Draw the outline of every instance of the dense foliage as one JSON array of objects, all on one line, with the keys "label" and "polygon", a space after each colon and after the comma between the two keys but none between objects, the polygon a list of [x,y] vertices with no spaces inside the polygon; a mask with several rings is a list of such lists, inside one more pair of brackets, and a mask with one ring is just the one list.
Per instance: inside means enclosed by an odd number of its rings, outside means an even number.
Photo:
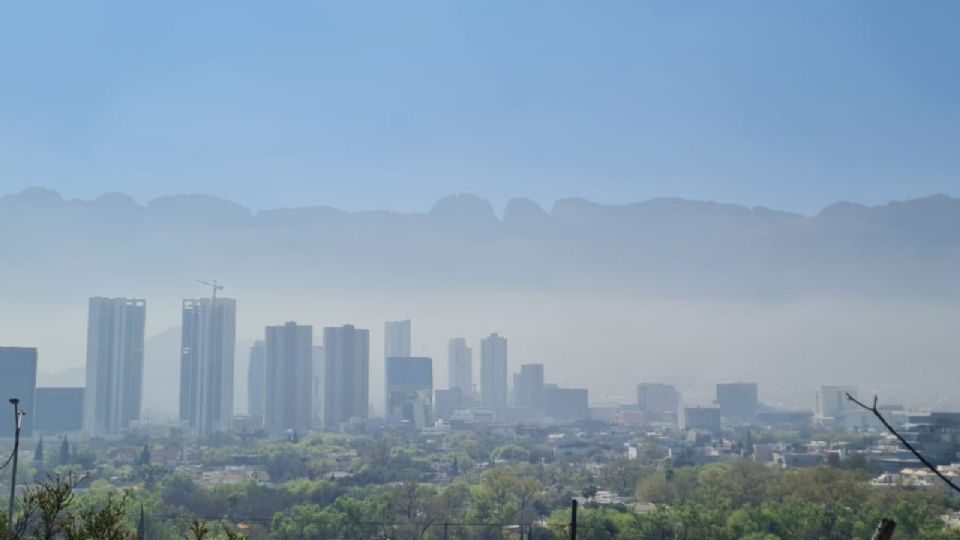
[{"label": "dense foliage", "polygon": [[[939,540],[960,539],[960,533],[946,529],[940,515],[953,511],[954,501],[941,491],[870,486],[866,461],[848,460],[843,466],[785,470],[743,460],[691,467],[681,453],[672,459],[653,441],[631,440],[639,450],[636,459],[627,460],[616,446],[587,451],[577,441],[566,446],[568,452],[548,449],[524,436],[485,434],[450,434],[434,438],[389,432],[376,436],[317,435],[291,441],[238,441],[229,437],[204,448],[190,448],[208,469],[249,462],[269,476],[203,487],[198,467],[171,468],[151,461],[164,444],[185,444],[180,441],[142,443],[131,463],[106,458],[111,453],[75,447],[40,458],[29,474],[54,474],[19,500],[16,534],[0,533],[0,540],[15,538],[129,538],[139,533],[151,540],[182,538],[312,539],[317,538],[438,539],[491,539],[519,537],[553,539],[568,538],[571,498],[586,498],[578,513],[578,539],[736,540],[868,539],[882,516],[897,521],[896,539]],[[67,484],[54,475],[86,474],[85,478],[71,481],[69,493],[56,495]],[[620,498],[599,504],[600,489]],[[42,501],[61,497],[58,505]]]}]

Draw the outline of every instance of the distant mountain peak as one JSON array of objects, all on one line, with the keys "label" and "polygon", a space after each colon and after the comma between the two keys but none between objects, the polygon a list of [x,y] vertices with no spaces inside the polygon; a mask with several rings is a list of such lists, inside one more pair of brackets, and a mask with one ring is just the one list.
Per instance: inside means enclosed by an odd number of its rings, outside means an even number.
[{"label": "distant mountain peak", "polygon": [[429,211],[429,215],[446,220],[454,220],[458,222],[475,222],[479,223],[488,222],[492,223],[498,221],[496,214],[491,204],[485,199],[473,194],[462,194],[444,197],[437,201]]},{"label": "distant mountain peak", "polygon": [[92,202],[98,205],[113,208],[140,208],[141,206],[130,196],[121,192],[110,192],[102,194]]},{"label": "distant mountain peak", "polygon": [[29,187],[16,194],[7,196],[3,198],[29,204],[54,204],[64,202],[62,196],[56,191],[40,187]]},{"label": "distant mountain peak", "polygon": [[536,202],[527,198],[514,198],[509,200],[505,206],[503,216],[503,223],[508,224],[529,225],[542,223],[548,221],[550,218],[549,214]]},{"label": "distant mountain peak", "polygon": [[150,212],[177,218],[187,218],[191,220],[214,220],[243,221],[253,218],[251,210],[244,206],[234,202],[217,196],[202,194],[182,194],[157,198],[147,203],[147,208]]}]

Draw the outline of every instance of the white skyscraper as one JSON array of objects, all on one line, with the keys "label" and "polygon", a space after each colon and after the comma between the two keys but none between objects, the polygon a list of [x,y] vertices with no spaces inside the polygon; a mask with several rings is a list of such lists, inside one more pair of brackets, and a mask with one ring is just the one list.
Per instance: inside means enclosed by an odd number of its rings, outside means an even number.
[{"label": "white skyscraper", "polygon": [[324,328],[323,344],[325,361],[323,427],[327,430],[337,430],[341,424],[353,419],[366,420],[369,415],[369,330],[356,328],[352,325]]},{"label": "white skyscraper", "polygon": [[312,404],[313,390],[312,360],[313,336],[312,326],[300,326],[293,322],[288,322],[283,325],[267,327],[265,332],[266,348],[264,426],[272,432],[281,432],[288,429],[301,430],[309,429],[312,424],[313,408]]},{"label": "white skyscraper", "polygon": [[142,399],[145,321],[145,300],[138,299],[93,297],[89,301],[87,337],[86,382],[83,417],[84,428],[88,433],[96,435],[116,434],[128,429],[131,422],[139,419]]},{"label": "white skyscraper", "polygon": [[494,409],[503,409],[507,407],[508,389],[508,367],[507,340],[495,333],[481,340],[481,402],[486,407]]},{"label": "white skyscraper", "polygon": [[448,344],[448,388],[452,389],[456,388],[461,390],[461,396],[467,396],[472,393],[473,389],[472,374],[472,349],[468,347],[464,338],[452,338]]},{"label": "white skyscraper", "polygon": [[182,324],[180,390],[180,418],[197,436],[206,437],[215,432],[231,429],[233,411],[234,361],[236,334],[236,301],[228,298],[205,299],[187,299],[183,301]]}]

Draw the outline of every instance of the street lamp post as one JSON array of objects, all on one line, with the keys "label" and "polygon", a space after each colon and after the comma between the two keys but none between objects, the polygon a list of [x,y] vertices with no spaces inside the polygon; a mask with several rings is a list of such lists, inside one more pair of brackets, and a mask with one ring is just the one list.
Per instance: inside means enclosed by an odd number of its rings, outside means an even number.
[{"label": "street lamp post", "polygon": [[22,417],[28,413],[19,409],[20,400],[17,398],[10,398],[9,401],[14,407],[15,421],[15,429],[14,446],[12,458],[12,470],[11,477],[10,494],[8,506],[8,526],[12,531],[14,527],[13,519],[15,498],[15,492],[20,436],[22,421]]}]

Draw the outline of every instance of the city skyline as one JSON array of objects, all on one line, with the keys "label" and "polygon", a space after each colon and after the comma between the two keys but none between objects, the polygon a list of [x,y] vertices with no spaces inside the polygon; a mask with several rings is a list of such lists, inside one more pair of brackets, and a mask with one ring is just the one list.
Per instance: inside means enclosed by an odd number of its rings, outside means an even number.
[{"label": "city skyline", "polygon": [[956,390],[960,334],[960,104],[960,3],[940,0],[909,4],[887,0],[684,2],[345,1],[108,3],[9,4],[0,19],[0,447],[3,539],[102,537],[133,539],[582,540],[960,539],[960,394]]},{"label": "city skyline", "polygon": [[[235,378],[234,385],[234,390],[246,387],[247,391],[245,405],[236,401],[231,410],[236,414],[240,414],[251,411],[249,403],[255,403],[256,399],[252,394],[250,389],[254,383],[250,380],[249,363],[247,374],[244,378]],[[480,338],[481,348],[486,343],[488,347],[488,359],[497,356],[496,363],[502,366],[502,359],[503,345],[494,346],[493,342],[500,342],[496,340],[505,340],[495,332],[485,337]],[[525,369],[538,366],[541,371],[543,368],[542,364],[533,364],[525,363],[520,366],[520,371],[513,373],[514,384],[506,384],[506,395],[505,399],[506,403],[513,404],[516,397],[511,397],[516,390],[521,387],[517,383],[522,379],[518,379]],[[713,399],[713,403],[719,403],[722,399],[719,394],[721,388],[736,387],[752,387],[753,399],[756,400],[756,383],[716,383],[717,397]],[[130,300],[123,298],[110,299],[100,298],[91,298],[91,310],[95,300],[101,300],[108,301],[113,303],[120,302],[120,304],[133,303],[140,306],[141,314],[139,319],[142,323],[143,315],[143,310],[144,300]],[[200,299],[198,300],[184,300],[185,312],[185,317],[188,311],[193,311],[202,308],[198,307],[192,307],[188,310],[186,307],[188,303],[192,306],[200,306],[211,301],[208,299]],[[616,397],[614,401],[605,401],[611,397],[600,395],[601,403],[621,403],[629,399],[625,396]],[[262,341],[256,341],[250,352],[251,358],[266,343]],[[320,343],[315,342],[311,348],[311,352],[323,354],[324,346]],[[317,389],[316,385],[318,380],[322,381],[322,377],[319,379],[311,375],[310,379],[313,381],[310,392],[311,395],[316,395]],[[322,417],[322,405],[311,406],[313,411],[312,417]],[[386,337],[392,325],[399,321],[385,321],[384,326],[385,330],[384,337],[384,343],[387,342]],[[367,380],[367,387],[370,388],[377,385],[377,378],[373,376],[369,376]],[[230,309],[235,309],[236,300],[232,299],[218,299],[225,301]],[[700,394],[698,399],[694,400],[694,403],[708,403],[711,401],[705,398],[704,394]],[[465,346],[466,341],[462,338],[450,338],[448,345],[452,345],[461,341]],[[449,381],[450,372],[447,373],[448,381],[446,386],[442,385],[436,385],[437,388],[454,388]],[[408,332],[412,322],[409,320],[400,321],[405,325],[404,332]],[[482,377],[482,362],[478,372],[474,373],[470,373],[471,377],[476,376]],[[319,361],[315,356],[312,365],[323,364],[323,356]],[[235,364],[240,358],[239,353],[231,364]],[[181,387],[185,382],[183,374],[181,374]],[[801,403],[798,407],[803,408],[807,406],[807,403]],[[238,339],[234,342],[240,345],[244,340]],[[88,391],[88,395],[95,395],[95,392]],[[440,375],[435,375],[435,381],[439,379]],[[818,398],[811,398],[815,403]],[[90,399],[84,403],[91,404]],[[653,386],[664,386],[659,383]],[[482,399],[482,395],[478,393],[478,397]],[[528,406],[524,402],[521,406]],[[509,376],[509,363],[507,369]],[[38,373],[43,371],[38,368]],[[499,352],[493,350],[498,348]],[[502,407],[498,405],[493,408]],[[468,346],[466,350],[471,350]],[[38,387],[43,386],[38,383]],[[528,384],[524,381],[523,385]],[[266,329],[270,329],[269,325]],[[139,414],[138,410],[135,414]],[[117,432],[116,428],[113,432]],[[405,341],[408,338],[404,337]],[[369,337],[367,339],[369,344]],[[754,405],[754,411],[756,406]]]},{"label": "city skyline", "polygon": [[[281,326],[266,326],[265,341],[257,341],[249,352],[252,359],[262,354],[264,417],[257,421],[274,434],[290,430],[341,429],[349,423],[377,416],[360,403],[369,396],[369,331],[349,325],[324,328],[322,345],[314,342],[312,327],[289,322]],[[805,410],[818,425],[847,427],[860,425],[864,419],[846,399],[847,393],[858,396],[858,386],[819,386],[811,405],[797,410],[772,408],[759,399],[757,382],[717,383],[714,403],[705,405],[683,399],[671,384],[644,382],[637,384],[636,410],[647,415],[638,418],[700,429],[719,430],[721,417],[725,426],[753,423],[761,411],[786,418]],[[507,401],[500,401],[498,389],[488,393],[479,405],[512,419],[535,419],[546,413],[551,420],[576,418],[579,401],[586,411],[589,388],[564,388],[548,380],[543,364],[522,363],[514,374]],[[441,395],[432,366],[432,358],[397,356],[386,358],[387,421],[410,422],[422,430],[434,416],[434,391]],[[90,329],[95,344],[112,343],[113,338],[99,330],[101,319],[120,329],[131,324],[115,318],[126,307],[134,308],[132,336],[139,336],[136,326],[145,319],[145,300],[93,298],[90,302],[91,319],[99,322]],[[184,300],[184,318],[197,323],[215,315],[209,308],[218,305],[220,321],[211,321],[205,324],[229,328],[235,316],[235,299]],[[481,357],[487,359],[487,379],[499,386],[499,371],[509,368],[506,339],[494,332],[481,340]],[[202,405],[194,409],[196,418],[180,418],[201,438],[229,428],[234,417],[257,408],[230,407],[230,418],[202,419]],[[85,394],[81,388],[45,388],[33,382],[35,394],[49,396],[48,400],[76,400]],[[312,371],[316,354],[323,354],[324,380],[339,381],[322,389],[319,396],[326,403],[321,409],[313,405],[319,387]],[[38,363],[36,349],[6,348],[4,363],[33,357],[30,371],[35,382]],[[53,421],[46,411],[51,434],[72,425],[72,421]],[[86,430],[93,433],[119,434],[132,426],[114,426],[112,431]],[[470,409],[478,406],[464,400],[454,407]],[[258,384],[251,378],[237,383],[252,388]],[[196,375],[189,372],[180,374],[183,383]],[[392,321],[386,321],[384,335],[390,334]],[[196,338],[187,336],[193,331],[184,333],[185,341],[192,344]],[[83,400],[85,411],[96,401]],[[403,320],[404,330],[411,328],[411,320]],[[451,338],[451,344],[462,342],[462,338]],[[97,388],[88,389],[89,395],[96,395]],[[252,365],[248,378],[258,371]],[[330,405],[330,417],[322,412]],[[189,356],[189,347],[184,347],[184,357]],[[80,430],[79,415],[75,430]]]}]

